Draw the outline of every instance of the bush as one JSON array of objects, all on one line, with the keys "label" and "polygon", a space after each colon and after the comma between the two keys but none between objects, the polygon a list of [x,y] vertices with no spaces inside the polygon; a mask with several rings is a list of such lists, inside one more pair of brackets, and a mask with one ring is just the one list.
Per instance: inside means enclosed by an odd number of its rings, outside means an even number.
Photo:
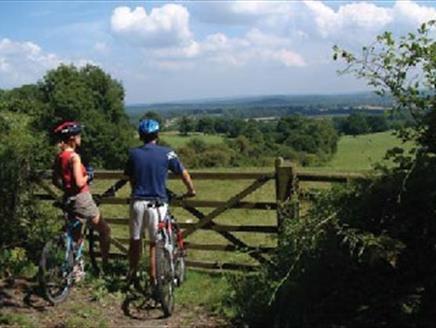
[{"label": "bush", "polygon": [[273,325],[283,327],[330,327],[343,326],[364,327],[395,326],[410,327],[428,325],[436,319],[434,309],[436,278],[436,252],[434,248],[436,232],[435,209],[436,195],[428,195],[427,189],[436,183],[436,178],[429,178],[430,165],[427,170],[417,172],[408,178],[406,193],[401,190],[406,175],[397,171],[389,172],[380,178],[359,183],[350,188],[338,188],[320,195],[309,213],[303,220],[287,220],[278,250],[274,257],[274,265],[266,266],[261,274],[235,281],[235,302],[242,320],[253,326]]},{"label": "bush", "polygon": [[177,153],[185,167],[190,168],[197,168],[199,165],[199,160],[196,153],[192,148],[186,147],[182,147],[177,150]]},{"label": "bush", "polygon": [[[18,263],[20,267],[24,261],[23,257],[34,260],[39,257],[38,252],[42,249],[43,241],[54,227],[52,223],[55,219],[54,213],[36,201],[33,195],[36,189],[35,185],[32,181],[34,169],[45,167],[51,162],[50,155],[50,149],[47,145],[47,139],[44,135],[32,130],[29,117],[14,113],[1,112],[0,117],[0,124],[3,132],[0,136],[0,226],[0,256],[4,266],[1,266],[0,277],[4,274],[3,270],[8,270],[15,272],[11,267]],[[6,250],[13,250],[24,249],[24,255],[17,258],[10,252]]]}]

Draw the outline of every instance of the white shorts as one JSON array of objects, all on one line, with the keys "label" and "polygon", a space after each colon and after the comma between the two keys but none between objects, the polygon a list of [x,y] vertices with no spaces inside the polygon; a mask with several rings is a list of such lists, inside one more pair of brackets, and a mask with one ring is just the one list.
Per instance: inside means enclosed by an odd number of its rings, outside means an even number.
[{"label": "white shorts", "polygon": [[155,242],[157,234],[159,218],[162,220],[165,218],[168,208],[168,204],[164,203],[159,207],[149,207],[149,205],[155,203],[155,201],[137,200],[133,200],[130,204],[130,220],[129,224],[130,232],[130,238],[134,240],[140,240],[145,232],[145,228],[147,228],[149,236],[151,242]]}]

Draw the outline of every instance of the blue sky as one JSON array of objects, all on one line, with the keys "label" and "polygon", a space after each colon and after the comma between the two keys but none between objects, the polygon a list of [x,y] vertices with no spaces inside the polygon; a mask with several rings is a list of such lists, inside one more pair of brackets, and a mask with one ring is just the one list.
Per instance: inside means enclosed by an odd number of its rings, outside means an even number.
[{"label": "blue sky", "polygon": [[337,76],[336,70],[342,66],[331,61],[331,48],[335,44],[354,51],[373,41],[376,35],[386,30],[399,34],[414,30],[424,21],[436,18],[436,6],[434,1],[414,1],[403,0],[382,2],[324,1],[277,2],[243,1],[168,2],[84,1],[65,2],[45,1],[0,1],[0,88],[6,89],[38,81],[46,72],[62,63],[72,63],[79,66],[92,63],[101,67],[124,85],[127,103],[147,103],[200,98],[273,94],[341,93],[365,90],[365,84],[351,76]]}]

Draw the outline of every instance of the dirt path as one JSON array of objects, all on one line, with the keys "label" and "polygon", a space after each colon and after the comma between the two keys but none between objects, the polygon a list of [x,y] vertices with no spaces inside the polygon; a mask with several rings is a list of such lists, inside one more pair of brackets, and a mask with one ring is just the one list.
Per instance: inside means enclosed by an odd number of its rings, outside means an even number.
[{"label": "dirt path", "polygon": [[63,303],[53,307],[36,293],[35,284],[24,280],[16,280],[12,282],[0,282],[0,327],[12,326],[21,327],[54,327],[58,328],[65,327],[166,327],[224,327],[230,325],[222,319],[207,313],[201,308],[193,308],[189,309],[176,306],[174,313],[170,318],[162,318],[162,311],[158,308],[149,307],[139,309],[132,304],[127,307],[128,311],[124,313],[122,306],[124,295],[120,294],[109,294],[97,301],[92,299],[90,286],[75,287],[67,300]]}]

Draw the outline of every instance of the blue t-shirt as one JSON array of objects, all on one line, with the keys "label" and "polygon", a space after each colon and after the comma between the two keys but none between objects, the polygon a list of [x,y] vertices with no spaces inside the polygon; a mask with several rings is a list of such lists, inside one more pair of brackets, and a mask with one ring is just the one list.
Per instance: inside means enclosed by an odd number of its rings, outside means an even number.
[{"label": "blue t-shirt", "polygon": [[152,142],[143,146],[135,148],[129,150],[129,156],[124,173],[131,178],[133,183],[132,188],[132,197],[136,199],[159,199],[166,202],[168,199],[166,191],[166,181],[169,170],[176,174],[182,174],[184,168],[182,164],[179,160],[176,153],[171,149],[157,145]]}]

